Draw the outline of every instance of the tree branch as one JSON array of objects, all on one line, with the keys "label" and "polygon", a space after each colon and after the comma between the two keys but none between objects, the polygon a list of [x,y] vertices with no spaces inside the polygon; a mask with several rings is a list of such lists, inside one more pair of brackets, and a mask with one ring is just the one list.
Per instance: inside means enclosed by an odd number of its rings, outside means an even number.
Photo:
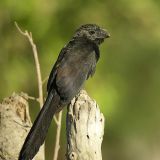
[{"label": "tree branch", "polygon": [[20,28],[16,22],[15,21],[15,25],[18,30],[23,36],[27,37],[27,38],[29,41],[32,47],[34,57],[36,69],[37,77],[38,85],[39,95],[39,99],[38,97],[39,101],[40,107],[41,109],[43,105],[43,86],[41,74],[40,65],[38,57],[37,48],[33,40],[32,33],[27,31],[26,29],[24,32],[20,29]]},{"label": "tree branch", "polygon": [[[44,107],[43,106],[43,86],[41,73],[39,59],[38,60],[38,55],[37,48],[33,40],[32,33],[27,31],[26,29],[24,32],[20,29],[20,28],[16,22],[15,21],[15,25],[18,30],[23,36],[27,37],[28,40],[31,45],[34,57],[35,64],[37,77],[38,85],[38,91],[39,95],[38,100],[37,98],[29,97],[28,98],[37,100],[39,102],[40,108]],[[45,160],[45,144],[40,148],[43,148],[44,154],[43,160],[44,158]]]},{"label": "tree branch", "polygon": [[[34,57],[36,68],[37,77],[38,83],[39,96],[38,101],[40,105],[40,109],[43,105],[43,85],[46,81],[48,78],[47,76],[42,82],[41,73],[40,66],[38,56],[37,49],[35,44],[33,40],[32,33],[27,31],[26,29],[24,32],[20,29],[20,28],[16,22],[15,21],[15,25],[19,32],[28,39],[32,47]],[[61,124],[62,116],[62,111],[58,114],[58,118],[57,119],[54,115],[54,119],[57,126],[56,139],[54,151],[54,155],[53,160],[57,160],[58,156],[59,149],[60,147],[59,143],[60,139]],[[37,100],[37,98],[32,97],[28,96],[29,99]]]},{"label": "tree branch", "polygon": [[69,160],[102,160],[101,150],[101,146],[103,138],[104,130],[104,117],[99,108],[96,102],[93,100],[88,96],[86,91],[82,90],[78,95],[78,96],[73,99],[68,107],[67,114],[66,124],[67,138],[67,146],[66,159]]},{"label": "tree branch", "polygon": [[55,116],[54,119],[55,120],[57,127],[56,136],[55,140],[56,139],[54,150],[54,153],[53,160],[57,160],[58,158],[58,154],[60,147],[60,138],[61,126],[62,116],[62,112],[61,110],[58,114],[58,115],[57,119]]},{"label": "tree branch", "polygon": [[47,80],[48,80],[49,76],[47,76],[42,82],[43,86]]}]

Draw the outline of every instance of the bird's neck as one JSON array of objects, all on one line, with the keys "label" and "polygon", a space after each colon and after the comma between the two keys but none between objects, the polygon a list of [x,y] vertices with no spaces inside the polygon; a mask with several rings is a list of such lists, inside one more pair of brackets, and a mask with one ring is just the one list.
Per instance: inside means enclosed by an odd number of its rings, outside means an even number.
[{"label": "bird's neck", "polygon": [[75,37],[68,43],[73,44],[75,43],[76,44],[80,43],[79,44],[87,45],[91,46],[94,50],[96,54],[97,62],[100,57],[99,45],[88,39],[83,37]]}]

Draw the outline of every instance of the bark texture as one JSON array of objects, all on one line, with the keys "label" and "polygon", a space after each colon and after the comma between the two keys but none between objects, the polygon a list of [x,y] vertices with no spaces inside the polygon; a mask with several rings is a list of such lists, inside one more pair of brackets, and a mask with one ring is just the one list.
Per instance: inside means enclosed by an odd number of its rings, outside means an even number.
[{"label": "bark texture", "polygon": [[[20,150],[29,131],[32,125],[30,118],[29,112],[29,108],[28,103],[26,99],[24,94],[20,95],[14,93],[11,97],[5,98],[1,104],[0,105],[0,160],[17,160]],[[35,158],[35,160],[44,160],[44,154],[42,146],[39,152]]]},{"label": "bark texture", "polygon": [[68,108],[67,115],[66,123],[67,137],[67,148],[66,159],[69,160],[102,160],[101,150],[101,146],[103,138],[104,130],[104,117],[99,108],[96,102],[89,97],[86,92],[86,91],[82,90],[77,97],[74,98]]}]

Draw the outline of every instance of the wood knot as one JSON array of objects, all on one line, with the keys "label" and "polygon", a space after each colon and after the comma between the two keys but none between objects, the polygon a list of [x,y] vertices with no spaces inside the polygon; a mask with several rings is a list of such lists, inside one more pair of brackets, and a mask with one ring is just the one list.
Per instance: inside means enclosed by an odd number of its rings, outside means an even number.
[{"label": "wood knot", "polygon": [[75,152],[71,152],[69,156],[69,159],[72,160],[76,160],[77,158],[77,154]]}]

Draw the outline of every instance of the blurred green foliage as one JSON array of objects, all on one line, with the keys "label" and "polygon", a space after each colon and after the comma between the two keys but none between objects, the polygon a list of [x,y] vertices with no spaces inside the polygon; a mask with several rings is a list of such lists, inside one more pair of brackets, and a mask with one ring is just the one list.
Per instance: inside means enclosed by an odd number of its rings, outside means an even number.
[{"label": "blurred green foliage", "polygon": [[[105,134],[102,148],[104,160],[156,160],[160,159],[160,124],[160,58],[160,1],[156,0],[117,0],[113,1],[105,0],[76,0],[53,0],[1,0],[0,4],[0,95],[1,101],[3,97],[10,96],[13,91],[18,92],[24,91],[30,95],[37,96],[38,94],[34,62],[31,48],[28,42],[17,30],[14,25],[15,20],[23,28],[32,32],[35,42],[37,45],[43,78],[48,75],[55,61],[60,50],[70,39],[73,33],[78,26],[87,23],[95,23],[107,29],[111,33],[111,38],[106,40],[101,47],[101,58],[97,66],[97,71],[94,77],[87,82],[85,87],[89,93],[98,103],[106,118]],[[46,146],[47,160],[52,160],[54,138],[55,134],[55,125],[52,123],[47,139]],[[62,131],[61,144],[61,157],[58,159],[63,159],[65,152],[65,131]],[[38,104],[35,102],[31,102],[31,113],[34,120],[38,110]],[[65,130],[65,116],[64,114],[63,129]]]}]

